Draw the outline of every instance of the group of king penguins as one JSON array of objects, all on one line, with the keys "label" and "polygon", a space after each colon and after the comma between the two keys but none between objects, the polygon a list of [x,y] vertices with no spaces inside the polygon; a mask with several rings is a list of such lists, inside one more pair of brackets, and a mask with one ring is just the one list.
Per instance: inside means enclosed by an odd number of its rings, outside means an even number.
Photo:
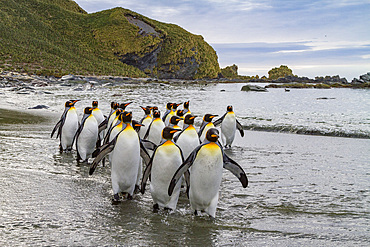
[{"label": "group of king penguins", "polygon": [[[133,120],[131,111],[125,109],[133,102],[123,103],[111,102],[111,110],[108,116],[104,115],[98,107],[98,101],[92,101],[92,107],[84,108],[84,114],[80,123],[75,105],[79,100],[68,100],[65,104],[65,110],[51,133],[51,138],[56,132],[60,142],[60,152],[71,152],[74,145],[77,151],[77,163],[88,163],[88,158],[95,158],[90,165],[89,175],[92,175],[100,162],[104,165],[107,159],[111,168],[111,178],[113,193],[113,203],[118,203],[125,197],[130,200],[134,194],[140,192],[144,195],[148,178],[150,182],[150,191],[153,201],[153,209],[175,210],[182,186],[184,189],[196,216],[200,212],[206,212],[210,217],[215,217],[223,168],[232,172],[240,181],[245,189],[249,183],[243,168],[225,154],[223,148],[231,147],[237,129],[244,136],[242,125],[237,120],[232,106],[228,106],[225,114],[217,120],[212,120],[219,115],[205,114],[201,125],[198,131],[194,126],[194,120],[197,116],[193,115],[189,109],[189,101],[183,103],[183,109],[176,109],[182,104],[172,103],[167,103],[165,112],[162,117],[158,107],[152,106],[141,107],[145,114],[140,121]],[[216,127],[221,124],[221,145],[219,131]]]}]

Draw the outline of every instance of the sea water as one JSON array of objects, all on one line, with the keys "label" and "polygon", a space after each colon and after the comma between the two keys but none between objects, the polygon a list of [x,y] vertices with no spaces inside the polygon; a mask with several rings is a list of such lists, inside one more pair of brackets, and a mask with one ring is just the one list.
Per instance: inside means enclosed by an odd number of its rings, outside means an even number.
[{"label": "sea water", "polygon": [[[17,110],[42,116],[45,121],[26,115],[20,115],[18,121],[11,122],[3,121],[0,127],[0,211],[0,246],[31,245],[98,245],[187,245],[290,246],[368,246],[370,242],[369,190],[370,186],[370,91],[350,89],[293,89],[289,92],[279,89],[271,89],[264,93],[239,91],[243,84],[172,84],[148,83],[135,84],[127,83],[115,85],[97,85],[91,88],[82,87],[78,84],[68,87],[56,85],[36,89],[29,94],[20,95],[6,88],[0,89],[2,94],[0,101],[2,108]],[[190,99],[190,110],[197,116],[196,125],[198,128],[205,113],[224,115],[227,105],[233,105],[235,113],[245,129],[244,139],[237,134],[232,148],[225,151],[231,158],[239,163],[247,173],[249,184],[244,190],[238,180],[228,170],[224,171],[216,217],[212,219],[205,215],[194,216],[185,194],[181,194],[176,212],[152,212],[152,200],[148,190],[144,195],[135,195],[134,199],[113,206],[109,166],[103,167],[99,166],[92,176],[88,175],[89,165],[77,165],[75,152],[59,154],[58,140],[50,138],[50,133],[63,112],[65,100],[80,99],[76,107],[82,118],[83,109],[96,99],[105,114],[109,114],[111,101],[133,102],[126,110],[132,111],[135,119],[140,120],[144,113],[139,106],[158,105],[163,115],[167,101],[181,103]],[[39,104],[48,105],[49,109],[33,110],[26,109]]]}]

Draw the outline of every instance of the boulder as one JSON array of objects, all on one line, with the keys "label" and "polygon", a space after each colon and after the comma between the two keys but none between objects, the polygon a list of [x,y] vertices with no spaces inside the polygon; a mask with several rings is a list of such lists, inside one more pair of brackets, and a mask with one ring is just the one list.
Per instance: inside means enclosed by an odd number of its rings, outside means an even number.
[{"label": "boulder", "polygon": [[269,91],[265,88],[260,86],[254,85],[244,85],[241,89],[241,91],[251,91],[262,92],[266,92]]}]

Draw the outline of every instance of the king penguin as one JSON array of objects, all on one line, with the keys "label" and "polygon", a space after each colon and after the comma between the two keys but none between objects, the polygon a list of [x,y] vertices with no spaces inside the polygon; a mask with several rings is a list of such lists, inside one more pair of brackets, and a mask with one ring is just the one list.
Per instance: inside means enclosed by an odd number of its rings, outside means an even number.
[{"label": "king penguin", "polygon": [[176,103],[167,103],[166,106],[166,111],[163,116],[162,119],[162,120],[165,124],[167,127],[169,122],[170,117],[174,116],[175,114],[175,112],[173,110],[173,105]]},{"label": "king penguin", "polygon": [[176,117],[177,115],[180,119],[179,124],[178,122],[178,126],[182,129],[184,129],[184,110],[180,109],[176,111]]},{"label": "king penguin", "polygon": [[160,145],[155,149],[150,161],[144,172],[141,184],[141,193],[144,194],[147,180],[151,176],[150,191],[154,203],[153,207],[155,210],[161,207],[167,209],[175,210],[180,192],[181,182],[176,185],[174,189],[174,193],[170,196],[168,194],[168,187],[173,176],[176,171],[184,161],[181,149],[172,141],[173,135],[180,129],[175,129],[171,127],[165,127],[162,132],[162,136],[164,140],[161,145]]},{"label": "king penguin", "polygon": [[189,105],[190,101],[186,101],[186,103],[185,101],[183,105],[184,111],[183,109],[184,113],[184,117],[185,116],[189,114],[191,114],[191,111],[189,109]]},{"label": "king penguin", "polygon": [[140,123],[144,125],[140,128],[139,135],[142,140],[143,139],[148,129],[151,122],[152,122],[151,111],[150,107],[145,107],[139,106],[143,109],[144,113],[144,117],[141,119]]},{"label": "king penguin", "polygon": [[[92,104],[93,109],[92,113],[96,119],[99,127],[100,124],[104,122],[106,118],[103,114],[102,112],[98,107],[98,101],[93,101]],[[99,132],[99,138],[101,141],[104,137],[104,134],[101,130],[101,132]]]},{"label": "king penguin", "polygon": [[161,143],[162,137],[162,130],[164,129],[165,125],[161,118],[160,117],[160,113],[159,111],[155,111],[153,114],[153,119],[150,125],[149,126],[147,131],[144,137],[144,139],[148,140],[152,142],[156,145],[158,145]]},{"label": "king penguin", "polygon": [[196,130],[193,125],[194,123],[194,119],[197,117],[190,114],[187,114],[185,118],[184,122],[187,126],[186,128],[177,135],[175,136],[174,140],[180,147],[182,151],[185,158],[189,157],[188,156],[200,143],[197,131]]},{"label": "king penguin", "polygon": [[177,129],[181,131],[183,129],[179,126],[178,125],[178,124],[181,120],[181,118],[177,116],[172,116],[169,122],[169,126],[167,127],[173,127],[171,128]]},{"label": "king penguin", "polygon": [[98,101],[93,101],[92,104],[92,109],[93,107],[92,113],[96,119],[99,126],[105,119],[105,118],[102,112],[98,107]]},{"label": "king penguin", "polygon": [[222,147],[218,141],[219,135],[217,129],[212,128],[207,131],[206,137],[206,141],[195,149],[178,169],[175,173],[168,189],[168,195],[171,195],[176,188],[178,182],[184,173],[190,170],[190,179],[189,198],[191,206],[195,214],[199,211],[204,211],[211,217],[215,218],[216,211],[219,195],[219,190],[222,179],[222,173],[224,168],[232,172],[240,181],[245,189],[248,184],[248,179],[243,169],[234,161],[227,156],[223,151]]},{"label": "king penguin", "polygon": [[204,142],[206,135],[207,132],[210,128],[214,128],[215,127],[213,123],[212,124],[212,119],[219,115],[205,114],[204,118],[203,116],[203,121],[200,128],[198,133],[200,140],[201,143]]},{"label": "king penguin", "polygon": [[244,137],[244,133],[242,125],[239,122],[236,118],[234,111],[233,113],[233,108],[230,104],[228,107],[227,105],[227,112],[220,118],[214,122],[214,125],[217,126],[221,123],[221,137],[223,145],[224,145],[226,149],[227,147],[231,148],[231,145],[234,140],[235,136],[236,129],[238,129],[242,137]]},{"label": "king penguin", "polygon": [[74,106],[76,102],[80,101],[78,100],[70,100],[65,103],[65,109],[60,119],[55,126],[51,134],[51,138],[58,129],[57,138],[59,137],[60,139],[60,150],[61,152],[65,151],[67,152],[72,150],[73,140],[74,137],[77,130],[79,126],[79,122],[77,112]]},{"label": "king penguin", "polygon": [[89,174],[92,175],[98,164],[103,157],[112,151],[111,174],[112,187],[114,196],[112,201],[117,203],[120,199],[119,193],[127,193],[127,198],[132,200],[132,198],[137,180],[140,162],[141,150],[141,146],[138,134],[131,125],[132,116],[132,112],[124,112],[123,121],[126,125],[124,129],[108,144],[103,146],[102,149],[93,162],[90,168]]},{"label": "king penguin", "polygon": [[95,148],[96,144],[98,140],[98,123],[96,119],[93,114],[93,108],[87,106],[84,110],[84,114],[83,118],[74,138],[76,143],[77,155],[77,162],[87,163],[89,158],[93,152]]}]

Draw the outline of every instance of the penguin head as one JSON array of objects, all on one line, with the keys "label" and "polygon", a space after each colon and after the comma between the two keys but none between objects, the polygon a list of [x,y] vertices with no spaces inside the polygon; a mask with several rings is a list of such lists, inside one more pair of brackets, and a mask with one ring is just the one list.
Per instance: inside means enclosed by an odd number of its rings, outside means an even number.
[{"label": "penguin head", "polygon": [[[119,107],[119,103],[116,102],[112,102],[111,107],[114,111],[115,110]],[[112,104],[113,104],[113,105],[112,106]]]},{"label": "penguin head", "polygon": [[114,108],[114,104],[115,106],[116,102],[112,101],[110,105],[113,110]]},{"label": "penguin head", "polygon": [[120,108],[117,108],[116,111],[116,116],[117,116],[121,113],[125,111]]},{"label": "penguin head", "polygon": [[177,116],[172,116],[170,119],[170,123],[174,125],[177,125],[180,120],[181,122],[181,118]]},{"label": "penguin head", "polygon": [[190,108],[189,107],[189,102],[191,101],[186,101],[188,102],[184,102],[183,107],[186,109]]},{"label": "penguin head", "polygon": [[153,113],[153,117],[156,118],[160,118],[160,111],[159,110],[155,110]]},{"label": "penguin head", "polygon": [[128,112],[126,111],[121,114],[122,116],[122,121],[125,123],[130,123],[132,120],[132,112]]},{"label": "penguin head", "polygon": [[67,102],[66,100],[65,107],[73,107],[75,103],[79,101],[80,100],[68,100]]},{"label": "penguin head", "polygon": [[177,110],[178,106],[182,104],[183,103],[176,104],[178,103],[173,103],[172,106],[172,110],[175,111]]},{"label": "penguin head", "polygon": [[205,116],[203,118],[204,121],[207,122],[212,122],[212,119],[217,116],[219,115],[205,114]]},{"label": "penguin head", "polygon": [[182,130],[171,128],[173,127],[168,127],[168,126],[164,128],[162,132],[162,135],[163,139],[168,140],[172,140],[173,136],[176,132],[180,131]]},{"label": "penguin head", "polygon": [[154,113],[154,111],[158,110],[158,107],[156,106],[152,106],[154,107],[151,107],[152,112]]},{"label": "penguin head", "polygon": [[211,142],[216,142],[218,140],[219,136],[219,132],[216,128],[212,128],[208,130],[206,134],[206,139]]},{"label": "penguin head", "polygon": [[139,132],[141,127],[144,126],[146,126],[142,124],[135,120],[132,120],[132,126],[136,132]]},{"label": "penguin head", "polygon": [[140,106],[143,110],[145,114],[145,115],[149,115],[151,112],[150,107],[144,107]]},{"label": "penguin head", "polygon": [[123,109],[124,110],[125,110],[127,106],[131,104],[133,102],[129,102],[127,103],[123,103],[119,105],[119,108]]},{"label": "penguin head", "polygon": [[176,115],[181,118],[183,117],[184,113],[184,111],[182,110],[177,110]]},{"label": "penguin head", "polygon": [[95,108],[99,107],[98,106],[98,101],[93,101],[92,103],[92,107]]},{"label": "penguin head", "polygon": [[84,110],[84,114],[90,115],[92,112],[93,108],[91,107],[86,107]]},{"label": "penguin head", "polygon": [[167,110],[171,110],[172,108],[173,103],[167,103],[166,108]]},{"label": "penguin head", "polygon": [[184,123],[188,125],[193,125],[194,123],[194,119],[198,116],[194,116],[191,114],[189,114],[185,116],[185,118]]},{"label": "penguin head", "polygon": [[227,110],[228,112],[232,112],[233,110],[233,106],[229,105],[228,107],[227,105]]}]

